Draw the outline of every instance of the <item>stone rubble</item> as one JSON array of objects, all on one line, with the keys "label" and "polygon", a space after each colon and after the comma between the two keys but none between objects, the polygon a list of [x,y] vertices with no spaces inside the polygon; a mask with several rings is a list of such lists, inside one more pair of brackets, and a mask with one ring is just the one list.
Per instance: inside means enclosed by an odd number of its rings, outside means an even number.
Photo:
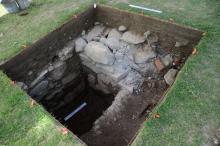
[{"label": "stone rubble", "polygon": [[82,38],[78,38],[77,40],[76,38],[75,45],[75,50],[78,54],[78,52],[83,52],[85,47],[87,44],[87,42]]},{"label": "stone rubble", "polygon": [[[171,54],[157,54],[155,50],[157,48],[152,46],[152,44],[157,43],[159,40],[158,36],[154,33],[147,31],[142,34],[138,34],[133,31],[122,25],[117,28],[111,28],[107,27],[100,23],[96,23],[94,27],[82,37],[87,38],[88,44],[82,49],[80,51],[76,50],[80,57],[83,65],[91,69],[98,76],[103,75],[110,79],[108,85],[109,83],[114,86],[118,86],[122,89],[124,89],[131,93],[139,89],[142,85],[146,76],[157,77],[153,75],[159,73],[166,68],[172,66],[173,59]],[[99,86],[104,88],[103,85],[99,85],[96,81],[96,85],[92,85],[95,87]]]},{"label": "stone rubble", "polygon": [[127,31],[122,35],[121,40],[122,40],[128,43],[133,44],[138,44],[142,43],[146,41],[146,38],[143,34],[142,36],[138,34],[134,33],[136,32],[128,31]]},{"label": "stone rubble", "polygon": [[175,81],[175,77],[177,73],[177,70],[175,69],[170,69],[164,76],[164,78],[167,84],[171,86],[174,82]]},{"label": "stone rubble", "polygon": [[89,42],[87,46],[85,48],[85,55],[86,55],[92,59],[94,61],[98,63],[104,64],[107,65],[111,65],[113,64],[115,60],[114,56],[107,46],[106,46],[103,44],[99,42],[92,41],[90,42]]}]

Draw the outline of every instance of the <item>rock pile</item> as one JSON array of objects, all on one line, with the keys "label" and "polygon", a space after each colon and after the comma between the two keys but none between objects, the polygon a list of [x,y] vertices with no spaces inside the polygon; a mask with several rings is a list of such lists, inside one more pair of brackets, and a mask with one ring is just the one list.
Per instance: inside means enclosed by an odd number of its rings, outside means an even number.
[{"label": "rock pile", "polygon": [[[117,28],[111,28],[107,27],[100,23],[96,23],[94,27],[86,33],[83,33],[80,37],[76,39],[75,44],[76,48],[75,49],[81,58],[82,64],[89,68],[97,74],[97,78],[102,81],[96,81],[99,83],[104,80],[104,84],[109,84],[109,83],[113,86],[119,86],[120,88],[127,89],[131,94],[135,91],[139,90],[146,77],[150,76],[155,77],[155,74],[158,74],[164,69],[171,66],[173,61],[173,58],[171,54],[167,54],[159,55],[156,52],[156,47],[158,43],[159,39],[157,35],[148,31],[143,34],[138,34],[133,31],[122,25]],[[89,77],[95,79],[96,77],[91,74]],[[167,84],[171,84],[172,80],[171,78]],[[92,86],[98,86],[93,81]],[[172,75],[173,79],[175,76]]]}]

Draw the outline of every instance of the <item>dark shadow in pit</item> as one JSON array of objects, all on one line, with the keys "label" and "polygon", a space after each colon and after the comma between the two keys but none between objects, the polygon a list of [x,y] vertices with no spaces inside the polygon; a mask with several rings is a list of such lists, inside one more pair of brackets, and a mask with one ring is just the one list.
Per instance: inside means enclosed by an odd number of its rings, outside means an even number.
[{"label": "dark shadow in pit", "polygon": [[[85,133],[89,131],[92,127],[95,120],[99,118],[106,109],[111,105],[113,100],[114,100],[114,95],[110,94],[104,94],[103,92],[87,87],[84,91],[71,102],[66,105],[53,113],[58,120],[63,124],[67,126],[72,132],[78,136],[80,136]],[[84,103],[86,103],[86,106],[68,120],[66,122],[64,119],[65,117],[78,107]]]}]

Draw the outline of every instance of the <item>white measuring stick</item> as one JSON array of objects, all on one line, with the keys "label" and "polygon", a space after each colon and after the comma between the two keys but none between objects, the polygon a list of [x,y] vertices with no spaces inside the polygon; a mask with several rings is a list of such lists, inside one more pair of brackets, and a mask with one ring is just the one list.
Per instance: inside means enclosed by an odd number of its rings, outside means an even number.
[{"label": "white measuring stick", "polygon": [[148,8],[140,6],[132,5],[130,4],[129,6],[131,7],[140,9],[154,12],[158,13],[162,13],[162,11]]},{"label": "white measuring stick", "polygon": [[72,112],[63,119],[66,121],[68,120],[77,113],[87,105],[87,103],[85,102],[78,107]]}]

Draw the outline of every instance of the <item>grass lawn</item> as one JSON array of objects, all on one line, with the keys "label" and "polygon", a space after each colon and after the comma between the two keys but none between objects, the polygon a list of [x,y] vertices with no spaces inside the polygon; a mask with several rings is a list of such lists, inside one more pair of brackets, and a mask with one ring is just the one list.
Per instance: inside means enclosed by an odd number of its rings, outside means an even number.
[{"label": "grass lawn", "polygon": [[[192,26],[207,32],[197,47],[198,55],[190,57],[181,71],[178,75],[177,80],[166,96],[164,102],[153,112],[157,112],[161,115],[159,119],[150,118],[144,125],[133,145],[138,146],[161,146],[165,145],[176,146],[194,145],[199,146],[211,145],[215,134],[216,130],[220,128],[220,37],[220,0],[137,0],[119,0],[121,1],[112,0],[107,4],[123,9],[138,12],[136,9],[130,8],[126,5],[129,3],[146,6],[153,8],[162,10],[163,14],[157,14],[146,12],[147,15],[155,16],[167,20],[170,18],[179,23]],[[60,145],[80,145],[80,142],[75,137],[71,138],[73,134],[63,135],[60,131],[61,126],[38,105],[30,108],[28,96],[18,88],[14,86],[4,74],[0,71],[0,145]],[[0,33],[4,33],[0,40],[0,62],[9,58],[21,51],[22,45],[27,45],[33,43],[40,38],[66,21],[73,15],[79,12],[92,3],[92,0],[85,0],[81,2],[76,0],[33,0],[33,5],[28,9],[29,15],[21,17],[17,14],[9,14],[0,18]]]}]

